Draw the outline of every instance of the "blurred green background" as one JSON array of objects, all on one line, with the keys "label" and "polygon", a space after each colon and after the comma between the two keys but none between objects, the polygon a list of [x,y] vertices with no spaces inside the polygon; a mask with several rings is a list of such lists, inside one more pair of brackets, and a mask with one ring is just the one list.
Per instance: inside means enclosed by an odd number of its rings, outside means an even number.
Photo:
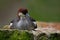
[{"label": "blurred green background", "polygon": [[9,24],[10,21],[16,17],[17,10],[22,7],[27,8],[29,11],[29,13],[31,16],[32,17],[38,21],[42,21],[51,22],[60,22],[60,0],[0,0],[0,26],[4,25]]}]

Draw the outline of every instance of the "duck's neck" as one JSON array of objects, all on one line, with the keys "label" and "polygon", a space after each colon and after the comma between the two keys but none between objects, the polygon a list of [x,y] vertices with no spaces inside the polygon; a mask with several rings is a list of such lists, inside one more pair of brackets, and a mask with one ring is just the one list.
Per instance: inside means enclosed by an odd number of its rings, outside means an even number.
[{"label": "duck's neck", "polygon": [[25,20],[26,18],[21,16],[20,19],[21,20]]}]

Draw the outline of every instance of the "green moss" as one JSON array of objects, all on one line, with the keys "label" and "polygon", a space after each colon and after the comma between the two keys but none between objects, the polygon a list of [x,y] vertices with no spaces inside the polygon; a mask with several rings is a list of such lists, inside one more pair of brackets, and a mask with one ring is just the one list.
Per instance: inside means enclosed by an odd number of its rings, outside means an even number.
[{"label": "green moss", "polygon": [[35,40],[33,38],[33,34],[29,33],[25,31],[17,31],[19,30],[11,31],[7,31],[9,30],[1,31],[0,29],[0,40]]},{"label": "green moss", "polygon": [[53,34],[51,34],[49,39],[52,40],[59,40],[60,38],[60,34],[58,33],[59,34],[55,33]]},{"label": "green moss", "polygon": [[38,40],[48,40],[48,36],[44,33],[42,33],[38,36]]},{"label": "green moss", "polygon": [[[21,30],[11,30],[13,31],[7,30],[0,30],[0,40],[34,40],[34,38],[33,34],[26,31],[21,31],[23,30],[19,31]],[[37,39],[38,40],[59,40],[60,38],[60,33],[54,33],[49,35],[51,36],[44,34],[46,33],[42,33],[40,34],[36,37]]]},{"label": "green moss", "polygon": [[36,40],[59,40],[60,38],[60,33],[55,33],[48,35],[47,35],[44,33],[40,34],[37,38],[39,39]]}]

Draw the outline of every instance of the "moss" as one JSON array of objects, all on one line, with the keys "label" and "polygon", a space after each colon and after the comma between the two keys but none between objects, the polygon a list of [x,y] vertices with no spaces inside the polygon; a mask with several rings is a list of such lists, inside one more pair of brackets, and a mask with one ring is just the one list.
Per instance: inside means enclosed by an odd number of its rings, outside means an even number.
[{"label": "moss", "polygon": [[38,37],[38,39],[36,40],[48,40],[48,36],[44,33],[41,33]]},{"label": "moss", "polygon": [[0,31],[0,40],[34,40],[33,36],[34,35],[25,31],[20,31],[16,30],[12,31],[4,30],[5,31],[1,30]]},{"label": "moss", "polygon": [[[0,30],[0,40],[34,40],[34,38],[33,34],[28,32],[29,31],[20,30],[22,31],[18,30]],[[38,40],[59,40],[60,38],[60,33],[54,33],[49,35],[51,36],[44,34],[46,33],[42,33],[40,34],[36,37],[37,39]]]},{"label": "moss", "polygon": [[55,34],[50,34],[50,35],[49,39],[52,40],[59,40],[60,38],[60,33],[53,33]]},{"label": "moss", "polygon": [[44,34],[46,33],[40,33],[42,34],[38,35],[37,40],[59,40],[60,38],[60,33],[53,33],[52,35],[52,33],[49,35]]}]

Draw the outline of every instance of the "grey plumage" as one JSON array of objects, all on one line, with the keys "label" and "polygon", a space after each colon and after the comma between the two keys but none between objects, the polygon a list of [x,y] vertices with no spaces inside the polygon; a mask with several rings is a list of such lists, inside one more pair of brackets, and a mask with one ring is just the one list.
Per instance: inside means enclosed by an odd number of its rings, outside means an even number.
[{"label": "grey plumage", "polygon": [[11,27],[9,28],[14,29],[27,30],[32,30],[38,27],[37,26],[37,25],[32,22],[36,22],[33,20],[32,19],[32,18],[28,16],[21,16],[19,20],[19,18],[16,18],[10,22],[13,23]]}]

